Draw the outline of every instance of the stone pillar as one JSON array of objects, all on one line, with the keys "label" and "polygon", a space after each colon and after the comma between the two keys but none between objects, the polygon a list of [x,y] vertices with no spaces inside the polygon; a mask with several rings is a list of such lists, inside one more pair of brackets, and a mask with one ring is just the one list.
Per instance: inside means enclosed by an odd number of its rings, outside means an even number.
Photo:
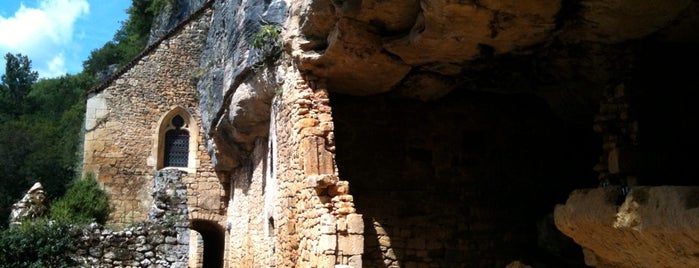
[{"label": "stone pillar", "polygon": [[594,126],[594,130],[602,136],[604,150],[599,162],[594,168],[599,174],[600,185],[605,186],[610,184],[626,186],[634,186],[638,184],[637,178],[640,164],[640,152],[638,148],[638,137],[639,131],[637,118],[633,112],[630,93],[622,83],[606,93],[604,98],[600,103],[600,108],[598,113],[595,117]]},{"label": "stone pillar", "polygon": [[[278,122],[286,122],[286,127],[279,128],[279,145],[280,159],[289,159],[289,163],[280,165],[285,180],[280,182],[280,190],[282,194],[281,204],[291,209],[287,212],[288,218],[280,221],[280,227],[287,230],[287,234],[298,238],[283,244],[279,248],[290,248],[294,253],[288,265],[304,267],[335,267],[335,265],[349,265],[349,267],[362,267],[361,257],[363,253],[363,224],[362,215],[356,213],[353,201],[353,196],[349,194],[349,183],[338,178],[335,160],[334,127],[328,93],[323,82],[313,77],[305,77],[298,75],[293,83],[282,93],[280,105],[282,118],[278,118]],[[282,255],[276,258],[285,260],[289,259]],[[282,261],[278,264],[288,264]]]},{"label": "stone pillar", "polygon": [[158,245],[155,249],[155,254],[162,257],[172,267],[187,267],[188,263],[190,236],[190,224],[188,215],[186,186],[182,181],[187,172],[175,169],[165,169],[154,172],[153,204],[149,213],[147,221],[160,228],[172,230],[174,229],[174,233],[170,232],[163,232],[171,235],[165,236],[165,244]]}]

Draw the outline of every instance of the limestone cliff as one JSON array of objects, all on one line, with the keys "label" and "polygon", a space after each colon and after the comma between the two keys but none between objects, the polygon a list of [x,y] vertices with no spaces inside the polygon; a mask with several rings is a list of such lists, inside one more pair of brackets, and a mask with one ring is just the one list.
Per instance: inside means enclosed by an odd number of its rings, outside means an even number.
[{"label": "limestone cliff", "polygon": [[[554,233],[543,225],[537,234],[535,227],[572,189],[608,184],[696,184],[697,172],[692,170],[698,125],[690,115],[698,112],[691,101],[696,95],[697,76],[684,66],[699,61],[696,46],[699,41],[699,7],[696,1],[560,0],[504,1],[485,0],[287,0],[213,1],[211,23],[197,71],[192,69],[207,146],[220,181],[232,183],[229,213],[249,221],[232,222],[237,263],[257,264],[350,263],[356,267],[417,267],[440,266],[501,267],[519,258],[538,267],[581,267],[582,257],[572,254],[568,243],[555,249],[542,233]],[[282,246],[258,255],[246,255],[253,245]],[[598,264],[632,262],[625,258],[612,260],[600,250]],[[349,218],[362,224],[365,233],[347,231]],[[180,7],[197,6],[201,1],[177,1]],[[168,11],[175,20],[188,9]],[[234,235],[246,228],[250,232],[240,241]],[[353,217],[335,217],[339,208]],[[565,215],[571,221],[586,215]],[[350,196],[346,180],[355,187]],[[598,241],[578,237],[576,241]],[[284,239],[269,235],[283,233]],[[164,18],[159,25],[170,25]]]},{"label": "limestone cliff", "polygon": [[[688,0],[658,1],[595,1],[541,0],[521,2],[500,1],[422,1],[297,0],[289,1],[216,1],[214,18],[201,68],[206,70],[198,85],[207,129],[216,133],[212,139],[236,140],[235,146],[216,141],[217,151],[228,152],[216,155],[217,167],[228,169],[238,161],[226,156],[250,152],[249,144],[255,136],[265,136],[265,131],[255,126],[268,120],[254,114],[268,105],[275,87],[274,82],[249,92],[235,91],[243,82],[252,80],[250,70],[263,60],[259,51],[252,49],[252,38],[264,24],[284,25],[283,40],[289,63],[305,73],[326,79],[329,91],[360,96],[389,92],[396,96],[419,99],[424,101],[437,99],[456,89],[508,93],[522,93],[533,94],[545,99],[557,114],[565,119],[582,122],[596,111],[599,99],[610,85],[628,79],[643,54],[649,53],[646,43],[696,43],[699,39],[696,29],[697,2]],[[195,6],[202,1],[178,1],[178,7]],[[187,11],[172,12],[183,15]]]},{"label": "limestone cliff", "polygon": [[154,19],[151,27],[149,40],[147,41],[149,46],[159,39],[178,24],[197,10],[206,0],[177,0],[169,2],[164,6],[162,11]]}]

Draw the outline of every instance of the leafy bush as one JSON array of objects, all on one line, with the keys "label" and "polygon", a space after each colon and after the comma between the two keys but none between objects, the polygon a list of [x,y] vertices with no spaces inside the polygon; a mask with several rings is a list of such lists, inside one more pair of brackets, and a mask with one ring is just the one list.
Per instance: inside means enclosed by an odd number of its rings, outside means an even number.
[{"label": "leafy bush", "polygon": [[71,267],[77,264],[71,257],[69,253],[74,251],[75,246],[71,237],[72,230],[69,224],[43,220],[33,221],[28,221],[16,226],[12,226],[5,230],[0,231],[0,268],[8,267]]},{"label": "leafy bush", "polygon": [[95,221],[96,223],[104,224],[109,216],[109,200],[108,196],[99,186],[93,175],[89,174],[85,179],[74,181],[64,196],[55,201],[51,207],[50,214],[51,219],[61,222],[66,222],[76,224],[83,224]]},{"label": "leafy bush", "polygon": [[280,25],[268,24],[261,27],[259,32],[255,33],[252,37],[252,47],[263,50],[268,50],[280,46],[280,34],[282,29]]}]

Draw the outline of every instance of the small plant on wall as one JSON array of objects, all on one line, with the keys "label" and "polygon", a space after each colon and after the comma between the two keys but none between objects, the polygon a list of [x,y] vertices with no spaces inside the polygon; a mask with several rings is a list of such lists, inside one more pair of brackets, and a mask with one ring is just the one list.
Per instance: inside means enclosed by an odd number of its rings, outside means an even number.
[{"label": "small plant on wall", "polygon": [[260,31],[252,35],[252,44],[253,48],[257,49],[261,52],[264,63],[272,63],[277,59],[281,52],[281,47],[282,43],[281,38],[281,32],[282,28],[280,25],[272,24],[269,24],[261,26]]}]

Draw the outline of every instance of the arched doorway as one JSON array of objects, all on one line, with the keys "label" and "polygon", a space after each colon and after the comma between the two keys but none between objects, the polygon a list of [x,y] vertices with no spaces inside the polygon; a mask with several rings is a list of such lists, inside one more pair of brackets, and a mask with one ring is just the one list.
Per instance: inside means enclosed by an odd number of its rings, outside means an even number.
[{"label": "arched doorway", "polygon": [[206,220],[192,220],[190,228],[200,234],[203,241],[203,246],[202,267],[210,268],[218,268],[223,267],[223,263],[225,240],[225,233],[223,228],[215,222]]}]

